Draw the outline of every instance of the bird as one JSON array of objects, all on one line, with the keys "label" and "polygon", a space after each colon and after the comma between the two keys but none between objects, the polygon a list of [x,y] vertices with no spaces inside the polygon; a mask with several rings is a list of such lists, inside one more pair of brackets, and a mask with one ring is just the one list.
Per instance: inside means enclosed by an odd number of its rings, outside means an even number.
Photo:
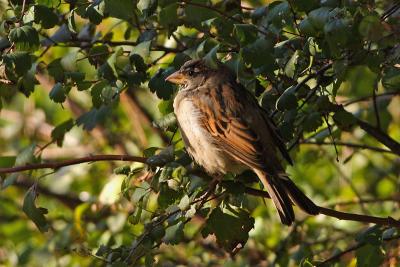
[{"label": "bird", "polygon": [[173,106],[182,138],[188,153],[198,165],[202,166],[209,175],[223,175],[227,173],[238,174],[249,169],[256,174],[271,198],[279,215],[281,222],[286,225],[291,225],[295,220],[293,203],[310,215],[315,215],[319,213],[319,207],[299,189],[284,170],[279,157],[279,153],[292,165],[292,160],[281,137],[278,132],[277,128],[264,109],[260,107],[255,97],[237,81],[236,76],[220,61],[216,67],[210,67],[204,59],[193,59],[184,63],[179,70],[168,76],[165,80],[179,86],[179,90],[174,99]]}]

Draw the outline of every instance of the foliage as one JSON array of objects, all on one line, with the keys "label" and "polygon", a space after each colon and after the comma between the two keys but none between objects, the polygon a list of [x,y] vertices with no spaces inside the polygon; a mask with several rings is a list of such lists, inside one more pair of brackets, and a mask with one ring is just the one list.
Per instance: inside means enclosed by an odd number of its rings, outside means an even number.
[{"label": "foliage", "polygon": [[269,200],[255,196],[259,186],[253,174],[246,172],[236,178],[228,174],[213,188],[214,180],[193,165],[185,152],[172,111],[172,102],[176,88],[163,80],[190,58],[204,58],[210,66],[221,60],[235,73],[239,81],[258,98],[259,102],[275,121],[296,163],[286,168],[290,176],[316,203],[350,212],[397,218],[400,214],[396,208],[400,167],[400,88],[399,3],[395,1],[308,0],[288,1],[185,0],[181,1],[159,0],[68,0],[11,0],[0,2],[0,137],[0,169],[83,157],[92,154],[122,154],[143,155],[147,164],[103,162],[69,166],[54,171],[44,168],[9,174],[0,171],[0,266],[11,266],[154,266],[268,266],[274,264],[281,266],[331,264],[367,266],[398,264],[398,232],[396,228],[376,225],[372,227],[350,221],[341,221],[321,215],[312,218],[296,211],[297,223],[291,227],[282,226]]}]

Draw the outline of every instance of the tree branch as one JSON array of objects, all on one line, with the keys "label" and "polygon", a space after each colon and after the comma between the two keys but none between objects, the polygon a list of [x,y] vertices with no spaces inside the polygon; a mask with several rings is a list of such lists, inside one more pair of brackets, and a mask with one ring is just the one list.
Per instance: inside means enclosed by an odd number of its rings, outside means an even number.
[{"label": "tree branch", "polygon": [[[366,242],[360,242],[356,244],[351,246],[345,250],[339,253],[332,256],[324,261],[320,263],[316,264],[316,266],[326,266],[326,264],[339,260],[342,256],[346,254],[356,250],[366,245],[368,243]],[[389,241],[393,240],[398,239],[400,238],[400,235],[396,235],[388,238],[383,238],[383,241]]]},{"label": "tree branch", "polygon": [[[340,104],[344,106],[344,107],[352,104],[364,101],[368,101],[374,96],[372,95],[368,95],[370,96],[365,96],[350,100],[349,100],[346,101]],[[387,96],[391,96],[400,95],[400,91],[396,91],[394,92],[390,91],[385,93],[377,94],[376,93],[375,98],[381,98]]]},{"label": "tree branch", "polygon": [[135,156],[123,155],[93,155],[90,156],[74,159],[67,160],[58,162],[51,162],[34,164],[30,164],[22,166],[18,166],[6,168],[0,168],[0,174],[14,173],[19,172],[30,170],[45,169],[58,169],[62,167],[84,163],[90,162],[103,161],[124,161],[137,162],[146,163],[147,158]]},{"label": "tree branch", "polygon": [[362,129],[381,143],[388,147],[392,152],[398,155],[400,155],[400,144],[384,132],[381,130],[377,128],[362,120],[357,118],[356,121],[356,125],[357,123],[360,127]]},{"label": "tree branch", "polygon": [[[347,142],[336,142],[335,140],[335,144],[338,146],[353,147],[351,148],[365,149],[374,151],[379,152],[385,153],[398,154],[390,150],[386,149],[377,147],[370,146],[362,144],[353,143]],[[314,141],[304,140],[303,141],[299,141],[300,144],[307,145],[333,145],[333,142],[318,141]]]},{"label": "tree branch", "polygon": [[[363,223],[373,223],[378,225],[389,226],[393,227],[400,228],[400,221],[393,219],[395,218],[389,217],[385,218],[351,213],[342,212],[331,209],[318,206],[319,210],[319,214],[322,214],[327,216],[336,218],[340,220],[355,221]],[[271,198],[267,192],[249,187],[245,187],[245,192],[251,195],[260,196],[266,198]]]},{"label": "tree branch", "polygon": [[[113,160],[120,161],[128,161],[146,163],[148,158],[134,156],[124,155],[95,155],[81,158],[68,160],[57,162],[53,162],[33,164],[23,166],[19,166],[7,168],[0,168],[0,174],[14,173],[29,170],[43,169],[47,168],[54,169],[58,169],[62,167],[84,163],[88,162],[105,161],[109,161]],[[379,225],[393,226],[394,227],[400,228],[400,222],[391,217],[386,218],[342,212],[327,208],[321,207],[319,206],[320,211],[319,213],[342,220],[356,221],[366,223],[373,223]],[[270,198],[269,194],[265,191],[252,188],[248,187],[245,187],[245,192],[251,195],[260,196],[266,198]]]},{"label": "tree branch", "polygon": [[395,196],[384,198],[365,198],[357,199],[346,201],[341,201],[329,204],[329,206],[333,207],[336,206],[345,206],[363,203],[373,203],[392,202],[400,202],[400,197],[395,195]]},{"label": "tree branch", "polygon": [[[64,194],[56,193],[50,190],[49,189],[39,185],[36,186],[38,192],[41,194],[54,198],[58,200],[71,209],[75,209],[78,206],[84,202],[77,197],[78,196],[68,194]],[[15,185],[22,188],[28,189],[34,184],[24,179],[23,180],[15,181],[14,184]]]}]

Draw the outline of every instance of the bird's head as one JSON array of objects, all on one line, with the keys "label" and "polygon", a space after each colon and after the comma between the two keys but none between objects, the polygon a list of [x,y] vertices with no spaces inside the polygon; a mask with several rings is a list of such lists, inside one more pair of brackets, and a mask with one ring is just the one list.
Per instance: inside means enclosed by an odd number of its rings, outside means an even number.
[{"label": "bird's head", "polygon": [[173,73],[166,78],[166,81],[177,84],[184,88],[194,88],[204,83],[212,74],[216,72],[215,70],[207,66],[203,60],[190,60],[185,62],[179,70]]}]

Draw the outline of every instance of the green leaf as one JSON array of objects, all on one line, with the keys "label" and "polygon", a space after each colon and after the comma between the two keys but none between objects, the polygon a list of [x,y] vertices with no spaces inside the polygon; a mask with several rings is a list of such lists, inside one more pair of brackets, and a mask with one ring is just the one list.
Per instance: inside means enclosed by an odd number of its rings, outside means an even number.
[{"label": "green leaf", "polygon": [[33,187],[29,188],[24,198],[23,206],[22,209],[27,216],[32,220],[41,232],[47,232],[50,226],[49,225],[44,215],[44,214],[48,213],[42,208],[38,207],[36,207],[35,201],[37,197],[37,194],[35,186],[31,186]]},{"label": "green leaf", "polygon": [[58,125],[52,130],[51,134],[52,140],[56,141],[58,146],[61,147],[66,133],[71,130],[74,125],[74,123],[73,119],[70,119]]},{"label": "green leaf", "polygon": [[313,10],[308,14],[308,18],[310,22],[315,29],[322,30],[324,27],[329,18],[330,14],[330,12],[332,9],[328,7],[323,7]]},{"label": "green leaf", "polygon": [[14,166],[14,165],[16,161],[16,157],[14,156],[1,156],[0,159],[0,168],[6,168]]},{"label": "green leaf", "polygon": [[28,163],[32,163],[35,159],[34,155],[34,151],[36,147],[36,144],[31,144],[31,145],[27,147],[20,152],[16,158],[15,165],[16,166],[22,166],[27,164]]},{"label": "green leaf", "polygon": [[76,121],[76,123],[78,126],[82,125],[85,130],[89,131],[93,129],[97,126],[98,123],[102,122],[109,113],[110,111],[110,107],[108,106],[102,106],[101,108],[97,109],[95,108],[86,113],[85,113],[79,117]]},{"label": "green leaf", "polygon": [[174,3],[168,5],[162,8],[159,13],[159,17],[158,17],[160,25],[170,29],[171,32],[171,28],[174,29],[179,23],[178,16],[177,11],[178,13],[178,5],[174,0]]},{"label": "green leaf", "polygon": [[249,236],[248,234],[250,230],[254,227],[254,220],[247,211],[239,208],[234,209],[230,207],[226,210],[223,211],[220,207],[214,209],[207,220],[206,225],[202,232],[203,237],[206,237],[211,234],[215,235],[217,239],[217,243],[222,247],[229,252],[233,252],[237,247],[238,245],[242,247],[245,245]]},{"label": "green leaf", "polygon": [[172,112],[168,114],[160,119],[157,120],[153,122],[153,125],[158,128],[165,129],[171,126],[176,125],[176,117],[174,113],[175,112]]},{"label": "green leaf", "polygon": [[77,34],[77,29],[75,19],[75,10],[73,10],[68,14],[67,19],[68,24],[67,22],[68,29],[71,33],[76,34]]},{"label": "green leaf", "polygon": [[43,5],[35,5],[34,10],[35,13],[34,18],[35,23],[41,24],[41,26],[45,29],[49,29],[54,27],[58,22],[58,16],[53,11],[53,9]]},{"label": "green leaf", "polygon": [[5,64],[7,77],[10,79],[17,80],[31,69],[32,65],[32,60],[30,54],[27,52],[18,51],[11,53],[3,56],[3,60],[4,64]]},{"label": "green leaf", "polygon": [[300,32],[305,35],[308,36],[316,37],[318,35],[318,31],[317,30],[310,21],[311,20],[307,18],[303,20],[302,20],[299,25]]},{"label": "green leaf", "polygon": [[162,225],[157,225],[153,227],[152,227],[150,232],[149,235],[152,240],[156,242],[159,242],[164,236],[166,232],[164,226]]},{"label": "green leaf", "polygon": [[161,114],[163,115],[167,115],[173,112],[173,101],[171,100],[163,100],[158,104],[158,108]]},{"label": "green leaf", "polygon": [[110,17],[113,17],[125,20],[128,20],[132,18],[135,10],[134,1],[128,0],[117,0],[119,1],[111,0],[106,0],[104,1],[105,5],[105,12],[109,14]]},{"label": "green leaf", "polygon": [[383,230],[377,225],[373,225],[375,226],[370,227],[363,231],[357,234],[356,239],[357,242],[365,242],[375,246],[377,246],[381,245],[382,241],[382,236]]},{"label": "green leaf", "polygon": [[287,76],[293,79],[294,78],[295,78],[297,64],[300,56],[299,54],[299,50],[296,50],[292,55],[286,64],[284,69],[286,76]]},{"label": "green leaf", "polygon": [[382,84],[387,90],[400,91],[400,68],[389,68],[384,74],[382,80]]},{"label": "green leaf", "polygon": [[79,82],[83,82],[83,81],[85,78],[85,73],[81,72],[74,71],[70,72],[67,72],[65,73],[65,77],[72,82],[79,83]]},{"label": "green leaf", "polygon": [[306,116],[302,124],[304,131],[309,132],[315,131],[318,127],[322,125],[323,121],[319,112],[312,112]]},{"label": "green leaf", "polygon": [[95,66],[101,65],[105,63],[106,63],[107,59],[110,55],[110,50],[108,46],[104,45],[97,45],[90,48],[88,56],[88,59],[91,64]]},{"label": "green leaf", "polygon": [[343,109],[341,109],[336,112],[335,113],[332,118],[340,129],[344,130],[348,130],[353,126],[356,121],[356,119],[353,114]]},{"label": "green leaf", "polygon": [[161,209],[165,209],[171,205],[176,203],[180,198],[182,194],[182,192],[177,191],[170,188],[166,182],[160,184],[160,192],[157,200],[158,204]]},{"label": "green leaf", "polygon": [[48,72],[50,76],[52,76],[56,82],[61,82],[64,80],[65,74],[64,70],[61,63],[61,58],[59,58],[52,61],[52,62],[48,64],[47,69]]},{"label": "green leaf", "polygon": [[184,237],[184,233],[183,231],[184,227],[184,223],[180,222],[177,223],[177,224],[170,226],[166,229],[166,232],[164,237],[163,240],[164,243],[174,245],[179,244]]},{"label": "green leaf", "polygon": [[268,13],[267,17],[267,21],[279,27],[281,27],[289,20],[290,16],[290,10],[288,2],[284,1],[286,2],[274,2],[269,6],[270,10]]},{"label": "green leaf", "polygon": [[184,195],[184,196],[180,201],[178,205],[179,208],[183,211],[187,209],[189,207],[190,203],[190,199],[188,195]]},{"label": "green leaf", "polygon": [[144,61],[143,57],[137,54],[131,54],[129,58],[130,62],[135,66],[136,71],[144,73],[146,72],[148,68]]},{"label": "green leaf", "polygon": [[257,38],[257,29],[254,25],[248,24],[235,24],[234,27],[234,35],[236,38],[240,43],[243,46],[253,43]]},{"label": "green leaf", "polygon": [[[212,18],[218,17],[219,15],[216,11],[202,7],[194,5],[185,5],[184,10],[184,14],[183,19],[185,23],[185,25],[195,27],[193,28],[201,29],[202,27],[202,22]],[[202,4],[204,5],[206,1],[202,0],[191,0],[191,2]]]},{"label": "green leaf", "polygon": [[318,0],[300,0],[292,2],[292,3],[297,10],[302,11],[308,12],[314,9],[319,7],[320,3],[320,1]]},{"label": "green leaf", "polygon": [[275,61],[273,57],[273,53],[274,45],[272,41],[264,38],[258,38],[255,42],[246,46],[242,48],[241,52],[244,62],[251,65],[254,68],[263,67],[268,66],[268,70],[272,72],[276,67]]},{"label": "green leaf", "polygon": [[93,3],[87,7],[85,14],[85,17],[89,18],[90,22],[91,22],[97,25],[101,23],[104,17],[104,10],[100,8],[103,6],[100,4]]},{"label": "green leaf", "polygon": [[157,7],[157,0],[139,0],[139,1],[137,4],[137,8],[144,14],[146,18],[151,16],[153,14]]},{"label": "green leaf", "polygon": [[63,103],[66,99],[66,95],[70,89],[60,83],[56,83],[53,87],[49,94],[50,99],[57,103]]},{"label": "green leaf", "polygon": [[37,0],[36,2],[41,5],[42,5],[46,6],[50,8],[59,6],[61,1],[59,0]]},{"label": "green leaf", "polygon": [[140,184],[140,188],[139,186],[134,188],[134,193],[133,191],[132,197],[131,199],[133,203],[138,203],[143,200],[143,199],[149,192],[150,185],[146,182],[144,182]]},{"label": "green leaf", "polygon": [[131,54],[135,54],[139,55],[143,58],[147,59],[149,57],[150,53],[151,40],[147,41],[142,42],[133,48]]},{"label": "green leaf", "polygon": [[276,109],[283,111],[293,109],[297,107],[297,99],[295,93],[295,87],[293,86],[285,90],[281,96],[278,99],[276,103]]},{"label": "green leaf", "polygon": [[174,147],[175,146],[171,145],[162,150],[159,154],[155,155],[152,156],[147,159],[146,164],[150,165],[151,166],[163,166],[168,163],[174,160]]},{"label": "green leaf", "polygon": [[143,209],[142,206],[143,204],[141,200],[136,207],[135,210],[134,215],[133,213],[130,217],[129,215],[129,222],[134,225],[138,224],[140,221]]},{"label": "green leaf", "polygon": [[39,46],[39,36],[37,32],[33,27],[28,25],[25,25],[20,27],[12,29],[10,32],[9,37],[10,41],[13,42],[18,50],[28,51],[32,51],[36,50]]},{"label": "green leaf", "polygon": [[325,24],[324,28],[324,32],[332,54],[334,55],[338,54],[339,56],[339,48],[345,46],[349,38],[351,37],[349,33],[351,32],[349,21],[345,19],[332,19],[327,23]]},{"label": "green leaf", "polygon": [[170,98],[175,91],[173,85],[170,83],[165,81],[165,80],[168,76],[174,72],[174,68],[169,68],[167,69],[159,69],[156,73],[150,80],[148,84],[150,91],[154,93],[155,92],[158,97],[165,100],[171,99]]},{"label": "green leaf", "polygon": [[19,176],[19,174],[18,173],[14,173],[10,175],[9,175],[2,181],[0,189],[1,188],[3,190],[10,186],[12,186],[15,182]]},{"label": "green leaf", "polygon": [[362,248],[357,249],[356,253],[357,263],[357,267],[363,267],[380,266],[383,262],[385,257],[381,247],[380,246],[376,246],[369,244],[367,244],[361,247]]},{"label": "green leaf", "polygon": [[23,75],[21,84],[20,82],[18,88],[20,92],[21,92],[27,97],[29,97],[32,92],[33,92],[35,87],[35,83],[37,83],[35,76],[36,72],[36,70],[34,66],[32,66],[32,68],[27,72]]},{"label": "green leaf", "polygon": [[219,45],[217,45],[209,51],[204,57],[203,59],[205,63],[209,68],[216,69],[218,68],[218,62],[219,62],[217,58],[217,54],[219,47]]},{"label": "green leaf", "polygon": [[360,35],[364,37],[368,40],[376,41],[380,39],[384,33],[384,29],[381,21],[378,15],[369,15],[364,17],[360,23],[358,28]]},{"label": "green leaf", "polygon": [[92,101],[94,107],[99,108],[103,105],[107,105],[108,104],[112,101],[113,97],[117,92],[116,91],[114,87],[113,89],[106,80],[102,80],[93,85],[90,90],[91,91]]}]

